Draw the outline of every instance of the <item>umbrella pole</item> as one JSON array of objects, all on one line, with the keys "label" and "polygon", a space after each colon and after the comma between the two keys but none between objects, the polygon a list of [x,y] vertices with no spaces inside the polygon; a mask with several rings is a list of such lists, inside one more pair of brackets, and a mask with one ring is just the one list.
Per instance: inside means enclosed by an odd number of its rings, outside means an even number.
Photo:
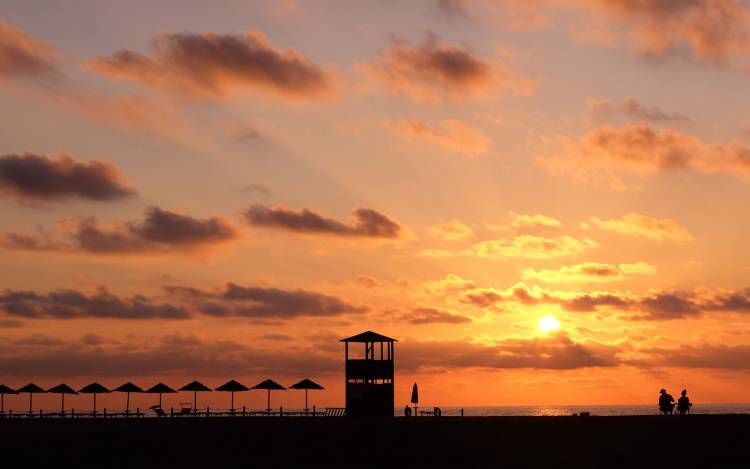
[{"label": "umbrella pole", "polygon": [[159,393],[159,407],[162,408],[162,393]]},{"label": "umbrella pole", "polygon": [[4,394],[0,394],[0,413],[4,414]]},{"label": "umbrella pole", "polygon": [[309,410],[308,409],[308,391],[309,390],[305,389],[305,411]]},{"label": "umbrella pole", "polygon": [[234,391],[231,391],[230,411],[233,411],[234,409],[233,399]]},{"label": "umbrella pole", "polygon": [[197,391],[194,391],[194,402],[193,409],[196,409],[197,407]]},{"label": "umbrella pole", "polygon": [[270,409],[271,411],[270,404],[270,390],[271,389],[267,390],[267,408],[270,415]]},{"label": "umbrella pole", "polygon": [[126,414],[129,413],[129,398],[130,392],[127,392],[126,403]]},{"label": "umbrella pole", "polygon": [[65,393],[61,393],[61,414],[64,413],[64,397]]},{"label": "umbrella pole", "polygon": [[33,393],[30,392],[29,395],[29,415],[33,414],[32,413],[32,407],[33,397]]},{"label": "umbrella pole", "polygon": [[96,414],[96,393],[93,393],[93,413]]}]

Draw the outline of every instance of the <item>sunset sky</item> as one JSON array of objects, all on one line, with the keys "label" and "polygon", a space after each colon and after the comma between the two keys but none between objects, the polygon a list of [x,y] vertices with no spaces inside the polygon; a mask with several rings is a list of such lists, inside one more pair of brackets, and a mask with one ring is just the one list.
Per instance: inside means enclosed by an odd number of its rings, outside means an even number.
[{"label": "sunset sky", "polygon": [[[343,338],[369,329],[396,338],[396,404],[407,403],[412,383],[418,381],[424,404],[447,406],[654,403],[662,386],[676,395],[685,386],[695,402],[749,402],[750,358],[750,2],[743,0],[544,0],[196,1],[2,0],[0,14],[0,382],[11,386],[101,383],[114,387],[129,379],[144,387],[162,381],[176,388],[196,378],[215,388],[232,377],[249,386],[270,377],[286,386],[308,376],[328,389],[313,395],[317,405],[343,405]],[[301,407],[304,394],[291,390],[273,397],[276,405]],[[257,391],[235,397],[239,405],[265,406],[265,394]],[[548,315],[560,322],[559,330],[540,330],[539,320]],[[203,404],[226,405],[226,396],[213,392]],[[122,395],[102,397],[103,406],[121,407]],[[10,398],[5,407],[24,408],[25,397]],[[58,398],[46,395],[38,402],[55,407]],[[87,407],[88,397],[76,397],[70,405]]]}]

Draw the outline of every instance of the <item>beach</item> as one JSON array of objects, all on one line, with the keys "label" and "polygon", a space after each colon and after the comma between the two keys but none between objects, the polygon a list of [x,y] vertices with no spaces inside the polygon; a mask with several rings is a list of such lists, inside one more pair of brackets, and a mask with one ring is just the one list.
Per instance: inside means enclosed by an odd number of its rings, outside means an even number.
[{"label": "beach", "polygon": [[591,468],[652,466],[663,467],[738,467],[746,465],[747,440],[750,415],[696,415],[687,416],[567,417],[431,417],[382,419],[316,418],[265,418],[63,419],[24,419],[0,420],[0,443],[4,460],[36,467],[42,466],[92,468],[118,467],[141,468],[243,467],[264,468],[307,467],[339,468],[438,467],[564,467]]}]

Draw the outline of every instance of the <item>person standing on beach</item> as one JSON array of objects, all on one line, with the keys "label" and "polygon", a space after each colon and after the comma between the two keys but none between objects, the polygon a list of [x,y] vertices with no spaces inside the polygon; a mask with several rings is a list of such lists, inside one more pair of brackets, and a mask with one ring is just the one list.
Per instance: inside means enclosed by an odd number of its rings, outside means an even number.
[{"label": "person standing on beach", "polygon": [[677,410],[679,415],[683,415],[687,413],[692,405],[689,399],[686,395],[686,389],[681,390],[681,396],[677,402]]},{"label": "person standing on beach", "polygon": [[674,406],[674,399],[671,395],[667,393],[665,389],[660,389],[659,405],[659,409],[661,413],[665,415],[669,414],[670,416],[673,412]]}]

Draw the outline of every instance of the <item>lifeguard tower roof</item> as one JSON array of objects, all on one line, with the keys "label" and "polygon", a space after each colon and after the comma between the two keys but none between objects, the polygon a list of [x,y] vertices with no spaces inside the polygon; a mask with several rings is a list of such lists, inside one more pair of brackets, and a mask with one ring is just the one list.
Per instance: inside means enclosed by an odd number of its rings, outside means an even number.
[{"label": "lifeguard tower roof", "polygon": [[377,333],[372,331],[367,331],[348,338],[342,339],[341,338],[340,342],[364,343],[379,342],[395,342],[398,340]]}]

